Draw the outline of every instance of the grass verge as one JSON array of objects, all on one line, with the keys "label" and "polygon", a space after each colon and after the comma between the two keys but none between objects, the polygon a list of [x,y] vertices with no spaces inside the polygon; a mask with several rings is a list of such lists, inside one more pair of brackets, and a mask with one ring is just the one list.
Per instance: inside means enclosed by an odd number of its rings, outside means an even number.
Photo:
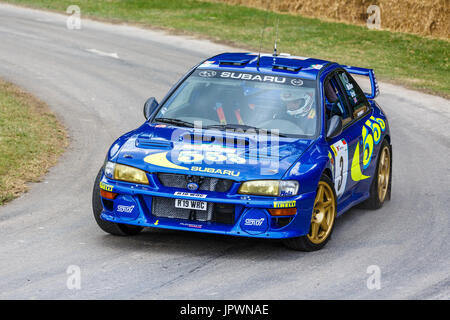
[{"label": "grass verge", "polygon": [[[392,82],[450,98],[450,63],[449,59],[450,41],[430,38],[410,34],[370,30],[364,27],[332,22],[328,22],[296,15],[272,13],[269,16],[263,44],[264,51],[272,51],[275,21],[279,18],[279,52],[288,52],[292,54],[320,58],[338,62],[342,64],[373,68],[379,79]],[[223,4],[212,1],[188,0],[77,0],[5,0],[11,3],[64,12],[69,5],[78,5],[81,9],[81,17],[88,17],[115,22],[135,23],[146,26],[163,28],[179,32],[205,36],[216,41],[224,41],[251,50],[259,49],[259,41],[262,27],[266,18],[266,12],[258,9]]]},{"label": "grass verge", "polygon": [[14,199],[27,189],[27,182],[37,182],[42,175],[46,173],[49,168],[55,164],[67,145],[67,136],[64,128],[49,110],[47,105],[10,83],[0,80],[0,205]]}]

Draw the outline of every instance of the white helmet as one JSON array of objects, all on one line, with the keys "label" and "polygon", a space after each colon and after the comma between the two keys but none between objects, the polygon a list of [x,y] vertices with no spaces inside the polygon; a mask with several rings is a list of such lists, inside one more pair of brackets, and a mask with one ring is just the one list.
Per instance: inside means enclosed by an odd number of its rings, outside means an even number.
[{"label": "white helmet", "polygon": [[312,94],[305,93],[298,90],[284,90],[281,94],[281,100],[287,102],[291,102],[298,101],[297,107],[293,110],[287,109],[287,113],[293,116],[306,116],[310,111],[312,107],[314,100]]}]

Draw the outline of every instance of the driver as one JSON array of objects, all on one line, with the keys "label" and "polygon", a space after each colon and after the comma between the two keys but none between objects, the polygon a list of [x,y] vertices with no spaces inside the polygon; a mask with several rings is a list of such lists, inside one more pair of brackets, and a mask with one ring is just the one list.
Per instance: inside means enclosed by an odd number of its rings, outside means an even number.
[{"label": "driver", "polygon": [[274,115],[274,120],[275,118],[288,120],[296,122],[309,119],[315,119],[315,108],[313,108],[314,100],[313,93],[307,93],[300,90],[291,90],[286,89],[281,92],[280,96],[281,100],[285,103],[285,112],[284,110],[280,113]]}]

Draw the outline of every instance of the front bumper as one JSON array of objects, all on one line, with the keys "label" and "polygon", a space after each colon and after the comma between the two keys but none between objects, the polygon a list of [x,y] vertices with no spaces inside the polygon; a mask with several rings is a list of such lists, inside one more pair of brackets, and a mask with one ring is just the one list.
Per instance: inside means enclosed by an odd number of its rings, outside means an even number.
[{"label": "front bumper", "polygon": [[[200,191],[207,196],[203,198],[176,195],[175,192],[186,192],[186,189],[169,188],[160,186],[156,187],[139,185],[107,179],[103,174],[100,184],[101,189],[118,194],[114,200],[102,198],[103,209],[101,218],[107,221],[118,223],[148,227],[239,236],[258,238],[264,238],[279,239],[297,237],[305,235],[309,232],[312,211],[315,197],[315,193],[307,193],[291,197],[276,198],[256,196],[247,196],[230,193],[224,193],[205,191]],[[156,213],[152,213],[153,202],[155,197],[177,199],[208,201],[208,206],[215,204],[234,205],[234,212],[232,221],[226,223],[209,220],[205,221],[163,217]],[[267,209],[273,208],[281,203],[289,203],[289,206],[294,206],[294,200],[297,214],[293,216],[279,217],[271,216]],[[172,210],[169,205],[167,210]]]}]

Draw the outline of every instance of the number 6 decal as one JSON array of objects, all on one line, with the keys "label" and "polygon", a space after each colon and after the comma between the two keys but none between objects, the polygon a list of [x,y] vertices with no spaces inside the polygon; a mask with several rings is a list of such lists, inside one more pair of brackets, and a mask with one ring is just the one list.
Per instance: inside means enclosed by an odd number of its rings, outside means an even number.
[{"label": "number 6 decal", "polygon": [[342,196],[345,190],[346,183],[348,171],[348,145],[344,138],[331,146],[331,150],[332,149],[335,156],[334,181],[336,194],[339,199]]}]

